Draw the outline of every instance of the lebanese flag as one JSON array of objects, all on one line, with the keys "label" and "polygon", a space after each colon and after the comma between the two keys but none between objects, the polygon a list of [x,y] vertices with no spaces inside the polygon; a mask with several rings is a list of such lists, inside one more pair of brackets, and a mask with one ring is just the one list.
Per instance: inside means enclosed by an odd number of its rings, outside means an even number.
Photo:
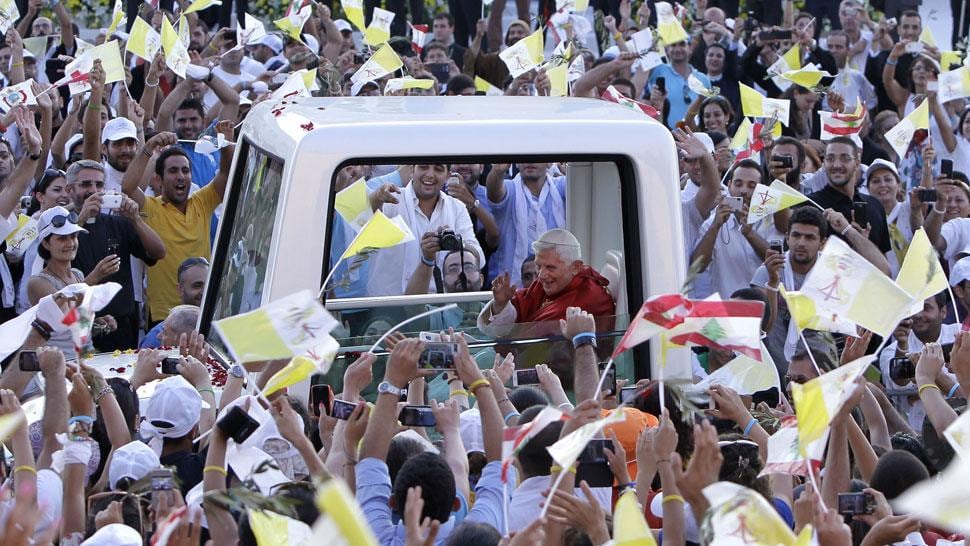
[{"label": "lebanese flag", "polygon": [[626,97],[611,85],[604,92],[601,96],[601,99],[628,107],[633,109],[638,110],[651,117],[658,120],[660,119],[660,114],[655,108],[651,106]]},{"label": "lebanese flag", "polygon": [[87,82],[89,78],[89,73],[78,71],[73,72],[73,73],[66,75],[62,78],[53,84],[53,87],[59,87],[72,84],[77,83]]},{"label": "lebanese flag", "polygon": [[839,136],[849,136],[858,146],[862,146],[861,140],[858,135],[861,129],[867,115],[865,107],[860,100],[855,112],[851,113],[838,113],[819,111],[819,115],[821,123],[820,138],[823,142]]},{"label": "lebanese flag", "polygon": [[648,340],[662,331],[666,331],[666,338],[671,344],[705,346],[710,348],[731,350],[761,361],[761,323],[764,307],[763,302],[736,300],[719,300],[716,295],[704,300],[690,300],[679,294],[669,294],[651,298],[645,302],[631,323],[611,357],[615,359],[619,354]]},{"label": "lebanese flag", "polygon": [[431,37],[429,34],[429,27],[425,24],[413,25],[409,24],[412,32],[411,45],[416,54],[420,55],[425,45],[430,41]]},{"label": "lebanese flag", "polygon": [[525,444],[544,429],[548,425],[555,422],[569,419],[568,415],[556,408],[547,405],[530,423],[515,427],[505,428],[503,432],[502,457],[502,465],[501,478],[503,482],[507,482],[507,471],[515,456]]}]

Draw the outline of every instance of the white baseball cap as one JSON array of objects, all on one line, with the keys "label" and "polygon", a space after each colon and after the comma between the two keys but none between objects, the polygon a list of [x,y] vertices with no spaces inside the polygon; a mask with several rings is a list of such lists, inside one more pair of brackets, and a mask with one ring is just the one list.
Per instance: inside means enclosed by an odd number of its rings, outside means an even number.
[{"label": "white baseball cap", "polygon": [[75,147],[73,146],[80,144],[83,140],[83,134],[79,133],[76,133],[69,138],[65,144],[64,151],[64,157],[69,158],[71,154],[71,150]]},{"label": "white baseball cap", "polygon": [[308,46],[312,53],[319,54],[319,43],[317,39],[309,34],[304,34],[302,35],[305,45]]},{"label": "white baseball cap", "polygon": [[42,240],[53,234],[60,235],[68,235],[79,232],[87,233],[87,230],[77,225],[77,214],[69,211],[65,207],[59,206],[55,206],[43,212],[38,221],[39,240]]},{"label": "white baseball cap", "polygon": [[959,259],[954,265],[950,272],[949,281],[951,286],[955,286],[966,280],[970,280],[970,256]]},{"label": "white baseball cap", "polygon": [[81,544],[83,546],[141,546],[143,542],[141,535],[138,531],[126,525],[114,523],[104,526]]},{"label": "white baseball cap", "polygon": [[126,118],[121,117],[117,117],[107,122],[103,131],[102,141],[116,141],[130,138],[137,139],[137,131],[133,122]]},{"label": "white baseball cap", "polygon": [[712,155],[715,151],[715,147],[713,141],[709,135],[703,132],[695,132],[694,136],[703,143],[705,147]]},{"label": "white baseball cap", "polygon": [[880,158],[873,161],[869,166],[865,173],[866,183],[868,185],[869,180],[874,173],[880,170],[889,170],[895,177],[898,183],[901,180],[896,165],[889,161]]},{"label": "white baseball cap", "polygon": [[283,42],[281,38],[274,34],[268,33],[261,37],[248,43],[247,46],[265,45],[278,54],[283,50]]},{"label": "white baseball cap", "polygon": [[335,25],[340,32],[353,32],[353,27],[349,22],[344,19],[337,19],[333,21]]},{"label": "white baseball cap", "polygon": [[148,402],[144,413],[145,419],[142,425],[142,431],[149,435],[164,438],[180,438],[190,433],[198,423],[203,405],[203,401],[198,391],[181,376],[173,376],[165,379],[160,382]]},{"label": "white baseball cap", "polygon": [[479,452],[485,453],[482,425],[480,413],[476,407],[465,411],[460,414],[459,431],[466,453]]},{"label": "white baseball cap", "polygon": [[110,489],[114,490],[121,479],[128,478],[136,481],[142,479],[152,471],[162,467],[159,458],[149,446],[140,441],[133,441],[116,450],[113,455],[108,469],[109,485]]}]

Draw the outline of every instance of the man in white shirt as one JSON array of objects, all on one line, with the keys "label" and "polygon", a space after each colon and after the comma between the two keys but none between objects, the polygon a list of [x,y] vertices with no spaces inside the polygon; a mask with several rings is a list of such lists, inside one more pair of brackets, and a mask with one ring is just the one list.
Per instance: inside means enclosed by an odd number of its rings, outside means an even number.
[{"label": "man in white shirt", "polygon": [[[437,257],[430,265],[443,259],[448,249],[441,248],[441,234],[448,230],[461,239],[464,249],[474,253],[478,258],[479,267],[484,266],[484,254],[475,236],[474,228],[466,207],[462,202],[446,194],[442,190],[450,175],[449,165],[445,164],[414,165],[413,176],[409,184],[401,188],[393,184],[384,184],[369,197],[374,211],[380,210],[388,217],[401,216],[405,224],[410,228],[415,239],[406,243],[377,251],[373,257],[368,282],[367,295],[372,296],[404,294],[411,276],[420,261],[427,261],[422,252],[422,244],[428,244]],[[424,237],[431,232],[437,233],[439,237]],[[429,285],[429,292],[435,291],[433,285]]]},{"label": "man in white shirt", "polygon": [[[911,428],[917,431],[922,431],[925,411],[919,397],[913,377],[892,377],[891,369],[893,358],[909,358],[913,371],[920,352],[926,343],[935,342],[945,346],[954,344],[956,333],[960,331],[961,324],[943,324],[949,309],[949,300],[945,291],[925,300],[921,311],[900,322],[893,334],[895,341],[880,353],[879,358],[880,368],[887,395],[899,411],[906,417]],[[944,366],[943,373],[952,376]]]},{"label": "man in white shirt", "polygon": [[[876,108],[878,101],[874,86],[865,77],[864,73],[848,64],[849,56],[848,36],[842,31],[831,31],[827,38],[827,46],[835,61],[839,71],[829,90],[836,92],[845,99],[845,112],[855,111],[859,100],[871,111]],[[825,109],[830,109],[826,98],[824,103]]]},{"label": "man in white shirt", "polygon": [[286,64],[286,59],[281,55],[283,50],[283,42],[281,38],[274,34],[269,33],[264,36],[247,44],[252,59],[262,64],[262,71],[269,71],[276,70]]},{"label": "man in white shirt", "polygon": [[870,52],[870,46],[873,36],[872,32],[867,29],[862,28],[862,22],[859,15],[865,8],[855,0],[842,0],[839,9],[839,17],[843,31],[847,37],[849,49],[847,66],[864,73]]},{"label": "man in white shirt", "polygon": [[728,297],[737,290],[748,287],[752,277],[763,261],[768,247],[767,239],[783,239],[782,235],[775,228],[771,217],[764,218],[754,224],[747,224],[747,210],[756,186],[764,182],[760,166],[757,162],[745,159],[738,163],[731,173],[728,187],[729,195],[724,197],[712,217],[706,220],[700,230],[701,235],[692,254],[691,263],[700,260],[702,270],[711,269],[712,289],[723,297]]},{"label": "man in white shirt", "polygon": [[128,167],[134,158],[139,145],[139,141],[135,124],[127,118],[119,117],[111,120],[106,123],[103,130],[103,141],[105,176],[105,184],[104,188],[106,192],[122,192],[122,179]]},{"label": "man in white shirt", "polygon": [[[247,88],[249,84],[257,78],[250,73],[242,71],[241,64],[245,54],[244,49],[232,49],[228,44],[222,52],[219,66],[214,67],[211,72],[214,77],[218,78],[231,87],[243,84],[242,88]],[[205,95],[204,102],[207,111],[211,110],[219,101],[219,98],[214,91],[210,91]]]}]

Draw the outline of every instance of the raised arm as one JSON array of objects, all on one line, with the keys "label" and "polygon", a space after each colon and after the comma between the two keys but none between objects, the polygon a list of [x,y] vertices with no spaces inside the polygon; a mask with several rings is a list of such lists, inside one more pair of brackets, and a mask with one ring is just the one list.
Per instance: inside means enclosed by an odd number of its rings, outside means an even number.
[{"label": "raised arm", "polygon": [[[235,144],[223,148],[220,154],[220,167],[211,183],[221,199],[225,198],[225,193],[232,164],[233,154]],[[222,120],[217,124],[216,129],[218,133],[222,134],[227,142],[232,142],[234,130],[232,121],[228,120]]]},{"label": "raised arm", "polygon": [[166,254],[166,249],[164,243],[158,234],[145,222],[140,213],[138,205],[130,198],[124,195],[122,205],[119,211],[121,215],[129,219],[143,247],[148,258],[158,261],[164,258]]},{"label": "raised arm", "polygon": [[614,59],[591,69],[582,76],[574,83],[573,90],[573,96],[582,97],[590,97],[595,98],[594,90],[599,82],[611,75],[623,70],[629,70],[637,58],[636,53],[622,53]]},{"label": "raised arm", "polygon": [[[68,55],[73,55],[75,50],[75,35],[71,15],[68,11],[63,2],[57,1],[54,5],[53,10],[58,22],[60,29],[60,35],[61,43],[64,47]],[[106,42],[112,38],[109,36],[105,38]]]},{"label": "raised arm", "polygon": [[486,178],[487,199],[492,203],[499,203],[503,201],[508,193],[505,184],[505,176],[510,168],[510,164],[493,164],[492,168]]},{"label": "raised arm", "polygon": [[174,133],[166,132],[160,132],[147,141],[141,150],[132,161],[122,180],[122,191],[134,201],[140,209],[144,209],[146,197],[139,185],[144,171],[149,160],[156,150],[176,144],[178,139]]},{"label": "raised arm", "polygon": [[943,431],[947,429],[958,417],[956,413],[946,401],[942,391],[938,384],[938,379],[942,372],[944,361],[942,347],[937,343],[927,343],[924,347],[917,362],[915,378],[918,388],[918,395],[923,404],[924,409],[938,436],[942,437]]},{"label": "raised arm", "polygon": [[218,99],[221,106],[218,119],[231,121],[233,126],[238,115],[238,111],[240,100],[239,93],[231,86],[220,78],[215,77],[211,75],[206,81],[207,85],[211,89]]},{"label": "raised arm", "polygon": [[[44,159],[43,161],[37,161],[35,167],[32,178],[35,180],[42,180],[47,164],[46,158],[48,158],[51,147],[51,142],[53,127],[53,106],[50,95],[43,93],[43,87],[36,82],[32,82],[31,87],[36,97],[36,109],[41,113],[41,119],[39,133],[41,140],[40,157]],[[32,114],[29,119],[33,121]]]},{"label": "raised arm", "polygon": [[104,92],[105,73],[100,60],[96,59],[92,69],[89,74],[89,81],[91,88],[89,100],[83,116],[83,148],[84,158],[100,162],[102,157],[101,120],[101,111]]},{"label": "raised arm", "polygon": [[156,130],[160,132],[173,130],[173,119],[175,112],[180,104],[187,98],[191,89],[192,79],[182,79],[174,88],[162,102],[159,108],[156,119]]},{"label": "raised arm", "polygon": [[901,86],[895,79],[895,74],[896,68],[899,58],[905,51],[906,45],[912,41],[904,40],[896,44],[890,52],[883,69],[882,78],[883,87],[887,95],[900,111],[905,105],[909,96],[909,91]]},{"label": "raised arm", "polygon": [[[236,522],[230,513],[210,494],[226,490],[226,480],[227,476],[226,461],[227,438],[219,427],[213,427],[209,440],[203,474],[203,489],[205,494],[203,498],[203,508],[205,512],[211,537],[215,544],[235,544],[238,540],[238,532]],[[244,405],[243,409],[248,410],[248,406]]]},{"label": "raised arm", "polygon": [[[20,106],[11,110],[13,119],[16,123],[21,135],[21,141],[25,148],[26,153],[11,174],[0,193],[0,215],[8,217],[19,209],[21,196],[25,195],[27,188],[31,181],[40,157],[42,140],[40,134],[33,121],[32,116],[25,107]],[[4,117],[4,123],[10,119],[9,115]]]},{"label": "raised arm", "polygon": [[847,219],[840,213],[832,209],[825,209],[825,215],[827,220],[832,229],[836,233],[843,233],[846,240],[852,248],[873,265],[889,277],[890,271],[888,262],[883,254],[876,245],[849,223]]},{"label": "raised arm", "polygon": [[[143,74],[145,74],[143,91],[139,103],[145,114],[144,120],[146,124],[148,120],[153,119],[154,115],[157,93],[161,75],[163,74],[166,67],[163,54],[160,50]],[[142,128],[144,130],[144,123]]]},{"label": "raised arm", "polygon": [[489,382],[470,354],[467,343],[462,335],[458,335],[459,353],[456,365],[456,371],[470,393],[476,397],[480,414],[486,460],[492,462],[501,460],[504,424],[500,410]]},{"label": "raised arm", "polygon": [[690,257],[690,264],[700,262],[701,271],[706,270],[712,261],[717,238],[721,228],[733,213],[726,203],[723,203],[717,207],[711,224],[696,245]]},{"label": "raised arm", "polygon": [[[397,429],[397,396],[389,394],[378,394],[359,452],[360,459],[374,458],[384,461],[392,438]],[[411,338],[399,342],[394,348],[386,366],[384,380],[396,389],[403,389],[408,382],[421,374],[416,366],[425,344],[419,340]]]},{"label": "raised arm", "polygon": [[323,46],[322,51],[322,56],[336,64],[342,48],[343,38],[332,19],[330,8],[321,2],[317,5],[317,14],[326,36],[326,42]]},{"label": "raised arm", "polygon": [[32,23],[37,17],[40,9],[43,5],[43,0],[28,0],[27,7],[28,5],[27,13],[21,18],[16,27],[17,32],[22,36],[30,36]]},{"label": "raised arm", "polygon": [[953,153],[957,146],[957,142],[955,134],[951,126],[948,115],[941,104],[937,99],[937,91],[927,91],[927,96],[925,100],[929,100],[929,106],[930,112],[933,118],[937,123],[939,129],[938,133],[943,141],[947,153]]},{"label": "raised arm", "polygon": [[[593,345],[586,343],[574,349],[574,392],[577,405],[585,400],[594,400],[598,399],[597,387],[600,379],[597,364],[597,356]],[[568,343],[572,343],[576,335],[587,333],[596,333],[595,317],[578,307],[568,307],[566,311],[566,320],[560,320],[561,330]]]},{"label": "raised arm", "polygon": [[453,473],[457,489],[463,494],[466,499],[470,499],[469,482],[469,472],[468,459],[459,430],[460,418],[460,408],[455,400],[449,400],[442,404],[434,400],[429,401],[436,423],[435,428],[443,436],[443,455]]},{"label": "raised arm", "polygon": [[25,81],[24,65],[23,60],[23,44],[21,36],[16,29],[12,28],[7,31],[6,38],[7,42],[11,49],[10,69],[8,74],[9,84],[13,85]]}]

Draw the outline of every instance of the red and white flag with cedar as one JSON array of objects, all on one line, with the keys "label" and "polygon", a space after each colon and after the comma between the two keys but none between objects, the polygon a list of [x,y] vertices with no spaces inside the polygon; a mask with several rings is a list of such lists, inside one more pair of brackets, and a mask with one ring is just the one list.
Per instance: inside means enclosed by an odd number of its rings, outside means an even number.
[{"label": "red and white flag with cedar", "polygon": [[839,136],[843,136],[850,137],[860,148],[862,144],[859,134],[868,112],[860,100],[854,113],[842,113],[818,111],[821,123],[820,140],[826,141]]},{"label": "red and white flag with cedar", "polygon": [[570,417],[556,408],[546,406],[531,422],[515,427],[505,428],[503,432],[501,480],[508,482],[507,472],[515,456],[528,442],[548,425],[561,420],[566,420]]},{"label": "red and white flag with cedar", "polygon": [[660,114],[655,108],[651,106],[626,97],[611,85],[604,92],[600,99],[619,104],[640,111],[653,118],[659,120]]},{"label": "red and white flag with cedar", "polygon": [[76,301],[80,296],[80,303],[74,303],[62,319],[62,324],[69,327],[76,352],[81,353],[91,344],[91,333],[96,313],[105,307],[121,289],[120,283],[109,282],[98,285],[90,286],[82,283],[70,285],[61,290],[60,293]]},{"label": "red and white flag with cedar", "polygon": [[420,55],[425,45],[430,41],[432,37],[429,33],[428,25],[424,24],[412,25],[409,23],[412,33],[411,41],[412,47],[416,54]]},{"label": "red and white flag with cedar", "polygon": [[680,294],[666,294],[648,299],[637,313],[611,357],[616,358],[619,354],[640,344],[664,331],[667,342],[678,345],[695,345],[738,352],[757,360],[761,360],[761,323],[764,307],[762,301],[720,300],[716,295],[704,300],[691,300]]}]

